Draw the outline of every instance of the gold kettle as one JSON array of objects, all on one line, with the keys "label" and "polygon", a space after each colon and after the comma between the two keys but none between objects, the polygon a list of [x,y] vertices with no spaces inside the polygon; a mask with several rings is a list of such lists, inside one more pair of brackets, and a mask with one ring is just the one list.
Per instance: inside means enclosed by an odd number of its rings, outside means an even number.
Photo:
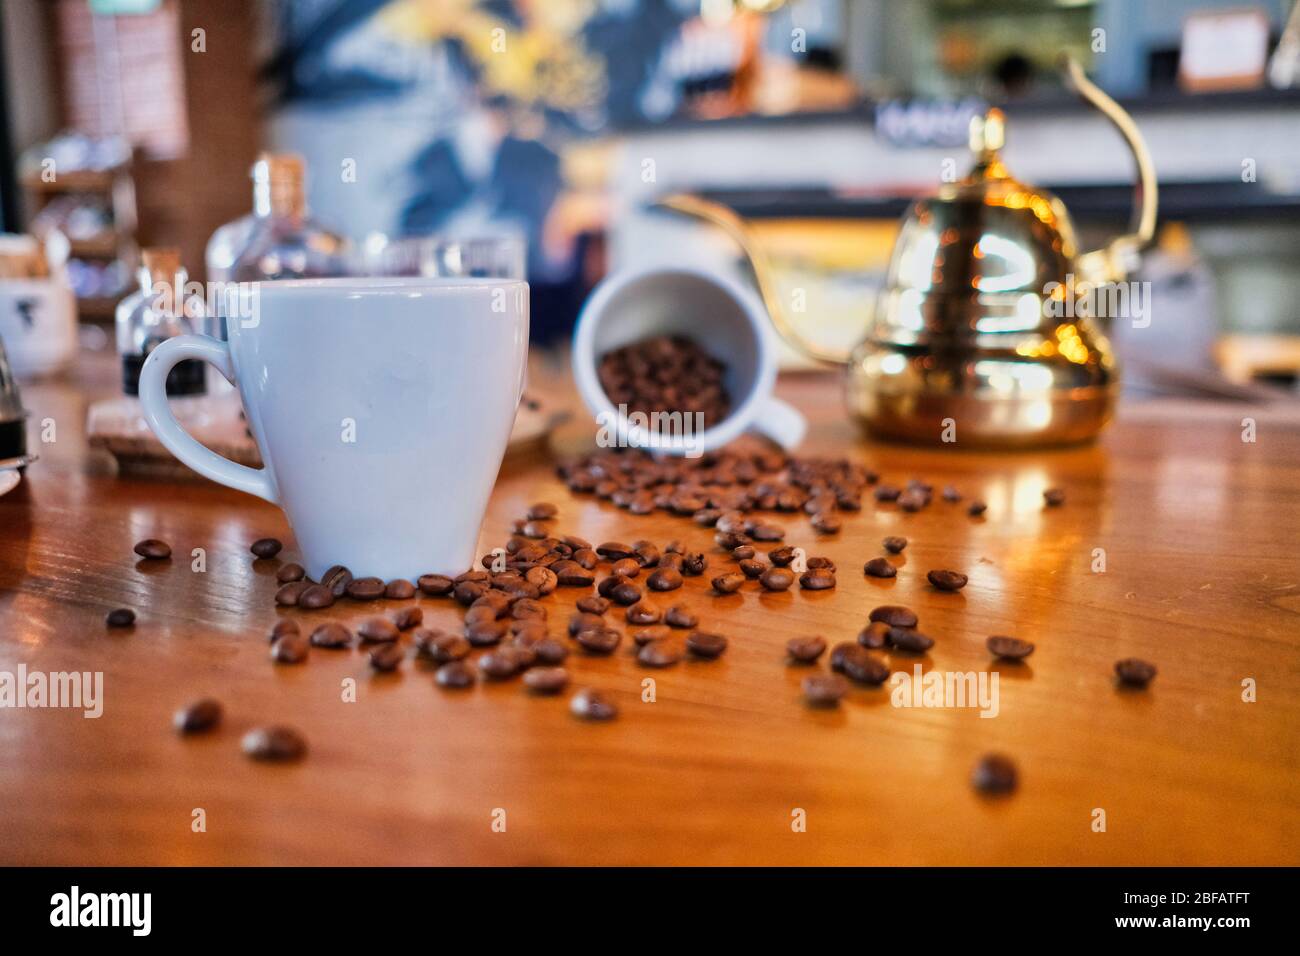
[{"label": "gold kettle", "polygon": [[927,443],[955,442],[958,447],[1010,448],[1081,442],[1095,437],[1112,415],[1118,392],[1118,369],[1096,305],[1118,297],[1099,294],[1124,282],[1155,233],[1157,187],[1149,153],[1131,117],[1068,57],[1064,69],[1073,88],[1114,123],[1131,148],[1139,171],[1134,231],[1093,252],[1079,253],[1070,217],[1058,197],[1016,181],[1001,162],[1004,116],[996,108],[972,121],[970,143],[976,161],[968,176],[913,204],[903,220],[865,340],[849,353],[831,351],[809,340],[786,316],[767,260],[742,219],[727,207],[685,193],[666,197],[660,205],[715,223],[736,240],[748,258],[769,314],[781,336],[815,360],[846,367],[846,401],[850,412],[871,434],[885,438]]}]

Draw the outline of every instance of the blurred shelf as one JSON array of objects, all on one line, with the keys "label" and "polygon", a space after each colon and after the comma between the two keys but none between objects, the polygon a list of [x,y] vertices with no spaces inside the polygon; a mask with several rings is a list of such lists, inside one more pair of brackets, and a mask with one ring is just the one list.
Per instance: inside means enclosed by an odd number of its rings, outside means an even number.
[{"label": "blurred shelf", "polygon": [[84,322],[107,322],[113,320],[117,304],[127,294],[125,290],[119,297],[90,297],[77,299],[77,310],[79,318]]},{"label": "blurred shelf", "polygon": [[[916,198],[877,194],[851,194],[815,187],[800,188],[754,189],[704,188],[696,191],[704,197],[729,206],[746,219],[895,219],[901,216]],[[1160,217],[1162,221],[1215,222],[1273,221],[1279,216],[1294,216],[1300,212],[1300,194],[1274,192],[1262,183],[1222,182],[1160,183]],[[1042,186],[1062,199],[1075,219],[1084,222],[1126,221],[1132,212],[1133,190],[1130,186],[1073,184],[1054,186],[1049,183]]]}]

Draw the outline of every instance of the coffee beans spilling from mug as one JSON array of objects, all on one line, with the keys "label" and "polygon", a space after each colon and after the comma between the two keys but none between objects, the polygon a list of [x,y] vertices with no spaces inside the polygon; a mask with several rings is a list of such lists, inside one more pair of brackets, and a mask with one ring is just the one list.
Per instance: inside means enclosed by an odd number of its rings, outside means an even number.
[{"label": "coffee beans spilling from mug", "polygon": [[[693,340],[680,336],[657,336],[615,349],[601,356],[597,372],[602,389],[613,406],[624,406],[628,414],[637,413],[649,416],[659,413],[699,413],[703,428],[709,428],[725,419],[730,409],[730,399],[723,381],[726,368],[722,362],[708,354]],[[652,417],[647,425],[654,430],[655,423]]]}]

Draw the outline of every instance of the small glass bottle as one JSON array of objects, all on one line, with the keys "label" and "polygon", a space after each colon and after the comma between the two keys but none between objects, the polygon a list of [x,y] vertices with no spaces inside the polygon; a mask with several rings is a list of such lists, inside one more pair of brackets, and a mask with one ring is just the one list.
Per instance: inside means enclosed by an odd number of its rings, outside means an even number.
[{"label": "small glass bottle", "polygon": [[[295,154],[263,154],[254,167],[254,212],[243,243],[231,261],[227,279],[236,283],[292,278],[338,276],[347,274],[347,243],[342,237],[311,218],[306,207],[303,159]],[[238,220],[217,231],[213,238],[221,241],[214,253],[219,268],[224,257],[222,244],[236,240],[243,227]]]},{"label": "small glass bottle", "polygon": [[[150,248],[143,250],[138,289],[119,302],[115,315],[117,350],[122,363],[124,393],[132,398],[138,396],[140,372],[146,358],[157,345],[177,335],[195,333],[203,328],[205,311],[203,298],[186,294],[187,273],[181,265],[178,249]],[[179,399],[200,398],[206,394],[204,363],[192,359],[179,362],[168,375],[166,389],[168,396]],[[202,410],[193,402],[177,401],[173,407],[182,422],[189,415],[202,415]]]}]

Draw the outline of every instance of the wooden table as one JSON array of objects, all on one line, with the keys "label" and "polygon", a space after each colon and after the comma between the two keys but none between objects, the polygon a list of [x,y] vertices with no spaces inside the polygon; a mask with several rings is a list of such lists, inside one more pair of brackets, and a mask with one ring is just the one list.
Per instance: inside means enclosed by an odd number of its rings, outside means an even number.
[{"label": "wooden table", "polygon": [[[496,864],[1296,864],[1300,786],[1300,430],[1261,422],[1256,443],[1242,443],[1241,409],[1120,422],[1094,447],[1011,456],[870,445],[843,420],[833,379],[784,380],[780,390],[814,421],[805,451],[860,458],[899,482],[918,475],[988,500],[985,521],[940,501],[916,516],[871,503],[834,538],[817,540],[803,516],[782,516],[790,542],[835,559],[841,571],[836,591],[713,597],[698,577],[675,595],[733,641],[723,659],[648,673],[623,648],[610,659],[570,658],[577,682],[609,689],[623,710],[611,724],[584,724],[569,715],[566,700],[529,698],[517,681],[450,694],[413,660],[396,676],[370,676],[362,651],[314,652],[305,667],[276,667],[268,660],[266,631],[281,613],[273,607],[274,563],[252,561],[247,544],[264,534],[291,537],[279,511],[206,482],[163,484],[119,479],[82,441],[86,404],[113,388],[112,364],[85,359],[74,381],[26,386],[34,439],[47,419],[58,429],[20,488],[0,500],[0,670],[103,671],[106,708],[97,721],[68,710],[0,709],[0,862],[79,864]],[[800,701],[802,670],[784,663],[785,639],[810,633],[851,641],[875,604],[910,604],[939,643],[922,662],[927,669],[1000,673],[999,716],[985,720],[976,710],[895,708],[888,689],[856,689],[838,710],[811,710]],[[557,502],[562,529],[593,539],[679,538],[711,548],[710,533],[671,515],[637,518],[562,488],[547,454],[507,460],[484,527],[483,550],[504,540],[508,523],[536,500]],[[240,754],[241,733],[263,722],[292,723],[310,739],[310,756],[293,766],[255,764]],[[972,764],[989,750],[1010,754],[1020,766],[1021,788],[1007,800],[981,799],[968,784]],[[211,736],[183,740],[169,726],[177,706],[208,693],[226,703],[226,723]],[[860,567],[888,533],[912,539],[895,581],[864,579]],[[992,664],[983,639],[997,633],[1021,635],[1039,646],[1025,667]],[[1161,671],[1146,693],[1117,689],[1112,664],[1130,655],[1153,659]],[[177,557],[159,568],[137,563],[132,544],[151,535],[170,541]],[[971,584],[956,596],[930,590],[923,572],[937,566],[967,571]],[[137,609],[140,623],[129,634],[106,631],[103,613],[121,604]],[[460,616],[445,599],[420,599],[430,622],[454,625]],[[580,449],[593,431],[574,423],[555,444]],[[1064,508],[1044,510],[1040,492],[1055,484],[1068,490]],[[358,620],[374,607],[341,605],[316,615]],[[566,592],[550,612],[558,630],[577,594]],[[192,572],[189,554],[206,548],[207,573]],[[641,702],[643,678],[657,680],[656,702]],[[341,700],[344,679],[356,679],[357,701]],[[192,832],[196,808],[204,810],[206,832]],[[1093,572],[1096,549],[1105,549],[1105,573]],[[1242,700],[1245,680],[1255,682],[1257,700]]]}]

